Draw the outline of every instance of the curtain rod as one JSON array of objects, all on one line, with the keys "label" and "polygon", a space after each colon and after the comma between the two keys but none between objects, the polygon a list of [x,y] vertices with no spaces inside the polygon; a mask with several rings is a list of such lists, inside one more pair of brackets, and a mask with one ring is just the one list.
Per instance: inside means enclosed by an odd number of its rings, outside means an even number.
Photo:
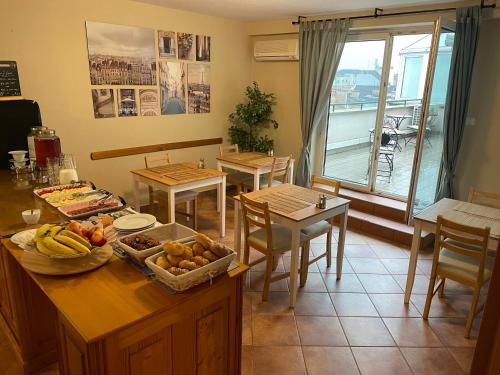
[{"label": "curtain rod", "polygon": [[[383,14],[383,8],[374,8],[374,14],[349,17],[336,18],[319,20],[312,20],[312,22],[321,21],[331,21],[336,19],[340,20],[351,19],[360,19],[375,18],[393,16],[407,15],[416,14],[423,14],[437,12],[441,12],[456,11],[457,7],[453,7],[449,8],[427,9],[414,11],[396,12]],[[494,3],[487,5],[484,4],[484,0],[482,0],[480,6],[481,9],[490,8],[496,8],[496,3]],[[302,19],[308,18],[304,16],[298,16],[298,20],[292,22],[292,25],[296,25],[300,24]]]}]

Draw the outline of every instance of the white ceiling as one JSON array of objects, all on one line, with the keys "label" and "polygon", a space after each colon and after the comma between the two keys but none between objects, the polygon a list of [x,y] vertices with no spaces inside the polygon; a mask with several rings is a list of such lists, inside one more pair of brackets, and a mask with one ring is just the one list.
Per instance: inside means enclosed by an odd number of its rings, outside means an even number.
[{"label": "white ceiling", "polygon": [[449,2],[454,0],[335,0],[134,0],[140,2],[158,5],[170,8],[178,9],[211,15],[244,20],[282,19],[291,17],[333,13],[347,11],[364,10],[378,8],[400,7],[416,5],[423,5],[437,3]]}]

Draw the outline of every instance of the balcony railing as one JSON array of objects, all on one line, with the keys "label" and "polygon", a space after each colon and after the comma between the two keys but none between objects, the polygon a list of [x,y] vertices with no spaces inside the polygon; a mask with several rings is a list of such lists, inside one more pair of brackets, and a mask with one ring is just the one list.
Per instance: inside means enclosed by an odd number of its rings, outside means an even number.
[{"label": "balcony railing", "polygon": [[[372,101],[351,101],[343,103],[330,103],[330,113],[333,113],[337,111],[353,111],[372,110],[377,108],[378,101],[374,100]],[[421,99],[395,99],[393,100],[386,100],[386,107],[400,107],[421,106]]]}]

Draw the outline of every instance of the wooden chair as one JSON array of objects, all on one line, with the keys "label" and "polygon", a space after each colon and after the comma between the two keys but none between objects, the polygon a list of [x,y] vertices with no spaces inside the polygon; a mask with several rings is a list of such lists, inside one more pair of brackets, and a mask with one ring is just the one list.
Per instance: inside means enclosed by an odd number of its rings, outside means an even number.
[{"label": "wooden chair", "polygon": [[[305,236],[304,255],[302,258],[301,271],[300,286],[303,287],[307,279],[308,269],[309,265],[325,257],[327,261],[327,267],[331,267],[331,248],[333,225],[333,221],[327,221],[325,220],[311,225],[303,229],[302,232]],[[313,175],[311,178],[311,183],[310,188],[319,192],[336,196],[338,195],[340,188],[340,182],[335,180],[330,179]],[[326,252],[320,255],[311,260],[309,258],[311,240],[327,233],[326,246]],[[337,258],[337,263],[344,261],[341,256]]]},{"label": "wooden chair", "polygon": [[[445,282],[447,278],[468,286],[474,289],[471,308],[468,315],[465,331],[465,337],[469,339],[474,317],[482,310],[483,306],[477,308],[481,287],[490,279],[494,258],[488,256],[488,242],[490,234],[490,227],[480,228],[464,225],[445,219],[440,214],[437,221],[435,244],[431,274],[427,296],[422,318],[427,320],[433,296],[439,289],[439,297],[443,297]],[[436,279],[439,275],[441,281],[435,289]]]},{"label": "wooden chair", "polygon": [[[289,272],[275,276],[271,276],[276,260],[282,254],[291,249],[291,231],[282,225],[271,223],[269,208],[267,202],[260,202],[247,198],[244,194],[240,194],[243,216],[245,242],[244,240],[244,263],[251,267],[261,262],[266,261],[266,269],[264,279],[264,286],[262,298],[265,302],[268,298],[270,283],[276,281],[289,277]],[[250,247],[255,249],[266,256],[249,263]],[[250,226],[255,226],[259,228],[256,231],[250,232]],[[302,258],[304,255],[302,246]]]},{"label": "wooden chair", "polygon": [[[234,171],[230,169],[224,168],[224,172],[229,173],[226,177],[227,184],[230,184],[236,186],[238,195],[242,191],[243,187],[243,183],[246,178],[248,178],[248,173]],[[221,145],[219,147],[219,153],[220,157],[227,154],[235,153],[239,153],[239,148],[237,143],[233,145],[229,145],[225,146]]]},{"label": "wooden chair", "polygon": [[[265,185],[269,187],[275,186],[283,183],[287,183],[289,179],[290,171],[290,166],[292,158],[292,155],[284,157],[274,157],[270,173],[266,176],[261,176],[260,183],[261,187]],[[243,186],[243,190],[247,192],[253,188],[253,177],[249,177],[244,180]]]},{"label": "wooden chair", "polygon": [[495,208],[500,208],[500,194],[496,193],[487,192],[478,190],[474,187],[471,187],[469,191],[468,198],[468,202],[474,203]]},{"label": "wooden chair", "polygon": [[[176,211],[178,214],[186,216],[188,222],[191,218],[193,222],[193,229],[197,230],[197,202],[198,192],[191,190],[187,191],[179,192],[175,194],[175,203],[180,204],[184,203],[186,211]],[[144,156],[145,164],[146,168],[151,168],[170,164],[170,158],[168,153],[157,156]],[[153,207],[155,203],[155,195],[163,201],[168,202],[168,197],[166,192],[159,190],[155,190],[150,186],[148,187],[149,193],[149,201],[150,207]]]}]

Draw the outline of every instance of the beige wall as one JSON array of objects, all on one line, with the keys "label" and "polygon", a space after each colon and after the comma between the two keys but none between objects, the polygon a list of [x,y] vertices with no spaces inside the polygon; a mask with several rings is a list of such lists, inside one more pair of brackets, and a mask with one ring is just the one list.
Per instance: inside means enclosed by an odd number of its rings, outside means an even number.
[{"label": "beige wall", "polygon": [[[91,179],[99,185],[130,197],[132,186],[129,170],[143,166],[143,156],[135,156],[91,162],[89,154],[93,151],[177,141],[227,136],[227,116],[241,99],[244,88],[250,81],[250,44],[245,24],[237,21],[180,11],[124,0],[82,0],[76,1],[58,0],[32,1],[0,1],[0,60],[16,60],[18,64],[23,97],[39,101],[45,126],[56,129],[62,140],[63,152],[76,154],[80,176]],[[212,110],[210,114],[126,118],[94,119],[91,95],[86,43],[85,20],[211,35],[212,39],[211,85],[212,97]],[[218,146],[208,146],[172,152],[171,157],[175,160],[197,160],[203,156],[214,166]]]}]

